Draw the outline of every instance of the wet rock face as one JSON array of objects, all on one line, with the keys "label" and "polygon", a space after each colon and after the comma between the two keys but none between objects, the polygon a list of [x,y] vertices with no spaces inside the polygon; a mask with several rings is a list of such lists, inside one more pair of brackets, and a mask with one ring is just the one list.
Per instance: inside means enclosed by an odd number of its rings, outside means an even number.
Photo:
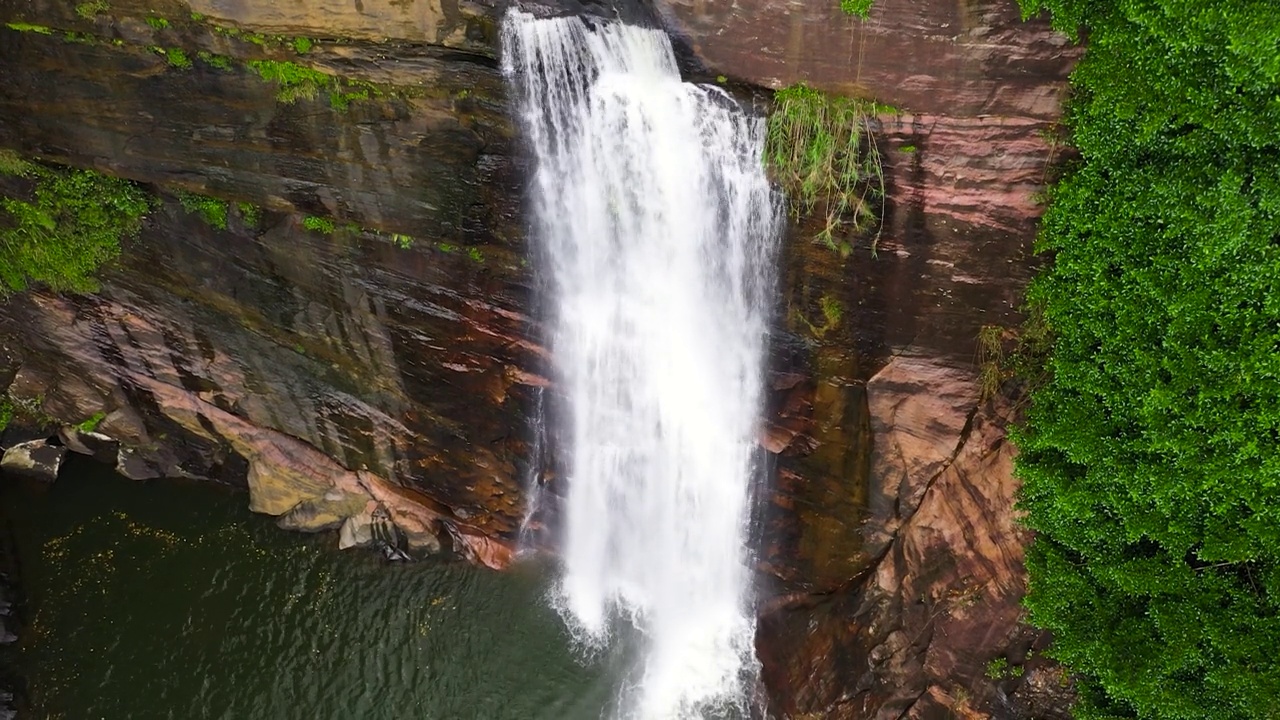
[{"label": "wet rock face", "polygon": [[[1021,681],[1043,662],[1029,648],[1043,640],[1018,625],[1025,576],[1021,551],[1028,539],[1013,521],[1012,449],[1003,436],[1016,404],[1010,397],[986,402],[979,398],[977,337],[982,326],[1015,327],[1025,286],[1034,268],[1029,252],[1041,208],[1034,201],[1059,153],[1052,139],[1066,78],[1077,52],[1040,22],[1021,23],[1015,3],[990,0],[962,3],[878,0],[867,23],[841,16],[836,3],[794,4],[764,1],[732,5],[672,0],[661,6],[697,58],[736,77],[774,88],[794,82],[870,97],[899,109],[879,115],[875,141],[882,154],[888,198],[878,236],[858,240],[848,257],[813,242],[815,226],[794,222],[785,259],[773,363],[771,406],[762,442],[776,457],[776,486],[762,508],[762,616],[756,644],[774,707],[787,717],[1034,717],[1034,706],[1069,706],[1069,690],[1056,683]],[[1016,677],[990,678],[986,666],[1003,658]]]},{"label": "wet rock face", "polygon": [[657,8],[673,34],[687,41],[696,59],[729,76],[774,89],[802,81],[816,88],[869,98],[916,113],[965,117],[987,116],[1030,117],[1051,121],[1058,118],[1071,58],[1078,52],[1065,37],[1051,31],[1043,19],[1022,23],[1017,3],[1003,0],[875,0],[868,21],[843,14],[837,2],[792,2],[772,0],[719,4],[702,0],[656,0]]},{"label": "wet rock face", "polygon": [[217,231],[169,206],[114,268],[104,273],[101,293],[72,299],[33,292],[13,300],[6,315],[9,332],[29,335],[19,380],[31,397],[43,397],[42,412],[70,421],[104,413],[97,429],[128,447],[130,476],[189,475],[247,482],[254,511],[292,517],[285,523],[316,530],[317,512],[335,526],[362,509],[373,492],[336,479],[362,467],[385,483],[400,484],[437,504],[422,532],[491,537],[499,546],[509,542],[521,515],[517,466],[522,452],[530,373],[520,370],[536,357],[521,336],[526,324],[519,285],[502,286],[499,276],[518,273],[496,251],[481,263],[456,250],[444,251],[423,242],[405,250],[385,241],[326,238],[294,226],[290,217],[258,239],[233,231]]},{"label": "wet rock face", "polygon": [[9,474],[47,482],[55,481],[68,451],[65,446],[51,444],[48,440],[40,439],[18,444],[4,451],[0,464],[0,470]]},{"label": "wet rock face", "polygon": [[[93,20],[54,0],[0,0],[0,22],[29,22],[106,38],[108,42],[67,42],[59,34],[0,32],[0,146],[161,185],[251,203],[267,210],[258,229],[233,212],[229,229],[217,231],[170,200],[152,214],[141,237],[102,273],[102,292],[75,298],[32,292],[9,301],[1,329],[22,352],[11,394],[42,399],[40,411],[70,426],[103,412],[97,431],[120,444],[68,436],[66,445],[110,456],[129,477],[193,476],[246,485],[254,508],[302,531],[339,527],[344,545],[375,544],[375,525],[401,538],[411,553],[450,550],[495,568],[509,563],[519,525],[534,392],[547,385],[522,228],[521,182],[526,173],[496,62],[499,4],[450,0],[278,3],[257,0],[121,1]],[[652,6],[704,72],[771,88],[798,81],[895,105],[876,119],[888,194],[878,236],[854,238],[847,257],[815,242],[812,221],[794,221],[782,261],[763,445],[775,477],[760,503],[761,658],[772,707],[789,717],[1034,717],[1062,704],[1060,678],[1033,653],[1044,640],[1019,627],[1024,535],[1013,522],[1012,449],[1003,437],[1014,399],[979,400],[976,337],[982,325],[1016,325],[1042,187],[1057,151],[1050,138],[1074,52],[1040,22],[1020,23],[1014,0],[877,0],[870,22],[845,18],[835,2],[657,0]],[[211,23],[258,33],[330,38],[309,51],[304,62],[387,90],[337,111],[323,95],[286,104],[242,63],[250,59],[300,60],[292,50],[262,46],[213,30]],[[216,53],[235,60],[230,69],[172,67],[147,45]],[[300,226],[307,213],[358,225],[323,235]],[[547,3],[542,12],[604,12],[605,3]],[[1000,657],[1023,674],[992,679],[985,667]],[[152,9],[175,20],[163,31],[144,22]],[[390,232],[414,236],[407,250],[391,242]]]}]

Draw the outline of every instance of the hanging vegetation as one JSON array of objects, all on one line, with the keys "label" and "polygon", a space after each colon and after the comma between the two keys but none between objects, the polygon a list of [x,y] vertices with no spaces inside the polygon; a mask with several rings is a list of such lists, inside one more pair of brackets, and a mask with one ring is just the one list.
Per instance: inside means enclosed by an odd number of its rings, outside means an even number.
[{"label": "hanging vegetation", "polygon": [[868,229],[877,219],[877,213],[884,196],[884,181],[881,157],[871,132],[871,124],[878,107],[867,100],[830,95],[799,84],[775,93],[773,110],[769,116],[765,155],[768,163],[787,193],[793,213],[798,216],[821,213],[826,220],[816,240],[846,255],[851,249],[844,237],[848,232]]}]

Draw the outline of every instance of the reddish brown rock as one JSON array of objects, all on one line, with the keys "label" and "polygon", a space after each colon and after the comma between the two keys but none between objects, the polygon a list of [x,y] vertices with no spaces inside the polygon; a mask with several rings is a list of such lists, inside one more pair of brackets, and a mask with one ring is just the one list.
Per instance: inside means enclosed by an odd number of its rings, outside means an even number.
[{"label": "reddish brown rock", "polygon": [[792,597],[762,617],[759,648],[767,679],[785,716],[834,718],[963,717],[1013,717],[1016,711],[1010,697],[1020,689],[1022,681],[997,682],[985,675],[991,660],[1012,655],[1011,673],[1017,672],[1035,638],[1019,628],[1024,579],[1023,552],[1027,534],[1017,526],[1013,505],[1016,483],[1012,476],[1012,448],[1003,434],[1011,411],[1004,399],[980,405],[954,455],[939,466],[913,468],[907,477],[926,480],[916,510],[905,510],[892,540],[853,587]]},{"label": "reddish brown rock", "polygon": [[659,0],[658,10],[676,35],[686,39],[695,55],[710,67],[747,82],[777,88],[804,81],[814,87],[846,95],[866,97],[916,113],[966,117],[986,115],[1037,118],[1050,121],[1058,118],[1071,58],[1079,53],[1064,37],[1051,31],[1042,19],[1022,23],[1017,3],[1012,0],[875,0],[868,21],[844,15],[835,1],[793,3],[782,0],[718,3],[701,0]]}]

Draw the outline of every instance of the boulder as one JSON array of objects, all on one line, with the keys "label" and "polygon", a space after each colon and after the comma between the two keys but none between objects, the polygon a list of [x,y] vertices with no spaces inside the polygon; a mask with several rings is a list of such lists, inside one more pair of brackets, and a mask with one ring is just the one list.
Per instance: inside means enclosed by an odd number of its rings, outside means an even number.
[{"label": "boulder", "polygon": [[58,436],[63,445],[71,452],[92,457],[95,461],[105,464],[114,464],[117,459],[121,443],[106,435],[91,431],[86,431],[74,426],[64,426],[58,431]]},{"label": "boulder", "polygon": [[49,482],[55,481],[68,450],[63,446],[50,444],[46,438],[21,443],[5,451],[0,463],[0,469],[7,473]]},{"label": "boulder", "polygon": [[367,501],[367,497],[333,490],[321,497],[300,502],[277,520],[277,525],[283,529],[307,532],[319,532],[338,529],[353,515],[361,513]]}]

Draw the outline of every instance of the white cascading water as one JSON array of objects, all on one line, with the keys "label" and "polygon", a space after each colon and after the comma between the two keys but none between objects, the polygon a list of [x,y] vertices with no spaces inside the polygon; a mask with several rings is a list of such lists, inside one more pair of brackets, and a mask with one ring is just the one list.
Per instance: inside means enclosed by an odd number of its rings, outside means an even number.
[{"label": "white cascading water", "polygon": [[533,188],[534,228],[552,278],[552,355],[568,406],[567,491],[561,551],[564,569],[556,601],[579,640],[602,647],[618,618],[630,622],[644,638],[640,664],[622,694],[620,716],[658,720],[719,716],[745,706],[756,675],[747,534],[778,211],[763,166],[764,121],[749,116],[721,89],[682,83],[669,39],[661,31],[581,18],[540,19],[512,10],[504,23],[505,72],[522,98],[522,123],[537,160]]}]

